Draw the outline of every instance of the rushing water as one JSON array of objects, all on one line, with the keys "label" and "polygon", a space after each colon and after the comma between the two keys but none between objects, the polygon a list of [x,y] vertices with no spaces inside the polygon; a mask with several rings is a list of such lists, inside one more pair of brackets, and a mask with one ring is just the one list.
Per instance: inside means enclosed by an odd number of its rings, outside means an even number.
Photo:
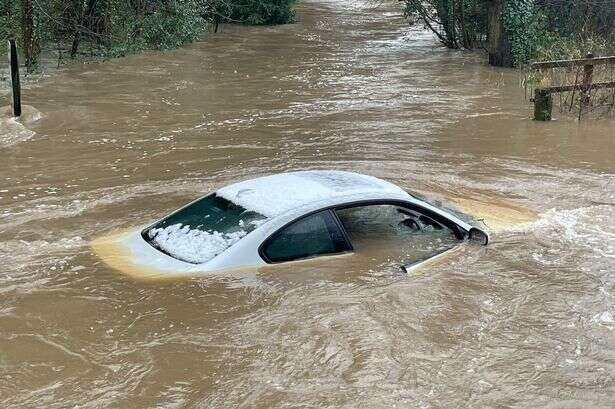
[{"label": "rushing water", "polygon": [[[23,90],[29,106],[24,125],[2,118],[0,178],[0,404],[4,407],[452,407],[613,407],[615,403],[615,124],[611,121],[533,123],[517,72],[487,67],[484,56],[441,49],[428,32],[408,28],[395,7],[334,0],[301,1],[298,24],[275,27],[224,27],[222,32],[173,52],[151,52],[106,62],[73,65]],[[536,221],[521,226],[504,223],[491,246],[461,252],[438,265],[407,276],[390,260],[344,257],[305,266],[288,266],[239,277],[217,276],[171,281],[139,282],[111,270],[93,254],[88,242],[102,234],[151,221],[217,186],[245,178],[287,170],[316,168],[353,170],[378,176],[447,203],[475,200],[467,207],[480,218],[498,204],[500,217],[537,213]]]}]

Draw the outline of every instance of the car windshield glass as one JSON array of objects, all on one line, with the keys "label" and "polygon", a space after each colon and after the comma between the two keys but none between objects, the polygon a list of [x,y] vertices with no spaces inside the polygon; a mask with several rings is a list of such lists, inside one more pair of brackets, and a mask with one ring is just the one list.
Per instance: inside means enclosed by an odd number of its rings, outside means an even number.
[{"label": "car windshield glass", "polygon": [[172,214],[144,231],[143,236],[149,243],[161,251],[175,258],[192,263],[203,263],[210,260],[231,246],[266,221],[266,217],[258,213],[248,210],[214,194],[203,198]]}]

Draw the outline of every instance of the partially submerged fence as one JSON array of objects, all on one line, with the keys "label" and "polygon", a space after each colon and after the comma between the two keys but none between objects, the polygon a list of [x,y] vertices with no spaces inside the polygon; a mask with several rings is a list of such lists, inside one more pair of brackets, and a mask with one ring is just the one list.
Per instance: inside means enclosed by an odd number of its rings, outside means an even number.
[{"label": "partially submerged fence", "polygon": [[590,52],[586,58],[578,59],[536,62],[531,65],[532,69],[543,74],[548,70],[558,68],[564,68],[571,70],[575,67],[583,67],[582,79],[577,72],[574,84],[570,85],[538,87],[534,89],[534,119],[541,121],[548,121],[552,119],[553,98],[553,94],[565,92],[573,92],[570,110],[574,101],[574,93],[580,90],[579,119],[589,108],[591,103],[590,94],[592,90],[613,88],[615,91],[615,81],[599,82],[594,82],[594,67],[601,65],[611,65],[615,66],[615,56],[603,57],[594,57]]}]

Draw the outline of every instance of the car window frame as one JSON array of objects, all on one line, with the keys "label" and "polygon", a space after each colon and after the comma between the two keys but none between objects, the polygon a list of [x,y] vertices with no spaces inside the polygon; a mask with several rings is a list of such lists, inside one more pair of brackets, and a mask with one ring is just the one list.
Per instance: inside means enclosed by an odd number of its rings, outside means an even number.
[{"label": "car window frame", "polygon": [[[268,264],[279,264],[293,261],[297,261],[353,252],[354,248],[346,230],[336,212],[337,210],[374,205],[393,205],[417,212],[430,218],[448,228],[453,232],[458,241],[464,241],[468,236],[469,232],[450,219],[420,205],[401,200],[391,199],[378,199],[374,200],[362,200],[328,206],[309,212],[294,219],[286,223],[271,234],[258,246],[258,255]],[[345,251],[318,255],[311,257],[282,261],[271,261],[265,254],[264,250],[270,241],[288,227],[297,222],[303,219],[323,211],[327,211],[331,212],[338,227],[342,233],[350,250]]]},{"label": "car window frame", "polygon": [[[307,260],[327,256],[339,255],[353,252],[354,248],[343,225],[335,212],[333,207],[326,207],[305,214],[285,224],[267,237],[258,247],[258,255],[268,264],[278,264],[296,261]],[[346,250],[308,256],[276,261],[270,259],[267,255],[265,250],[272,241],[282,234],[286,229],[303,220],[319,213],[327,213],[334,223],[342,238],[346,246]]]}]

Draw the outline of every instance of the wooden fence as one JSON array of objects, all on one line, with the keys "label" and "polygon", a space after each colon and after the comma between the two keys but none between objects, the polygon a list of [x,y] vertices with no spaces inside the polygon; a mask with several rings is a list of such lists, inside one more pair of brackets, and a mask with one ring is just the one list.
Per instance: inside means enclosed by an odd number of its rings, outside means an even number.
[{"label": "wooden fence", "polygon": [[549,121],[552,117],[552,93],[571,92],[581,91],[579,117],[590,108],[590,91],[596,89],[615,88],[615,81],[603,82],[593,82],[594,65],[615,65],[615,56],[603,57],[594,57],[590,52],[586,58],[579,59],[536,62],[531,65],[531,68],[540,72],[555,68],[570,68],[583,66],[583,78],[579,84],[576,80],[574,85],[553,86],[547,87],[539,87],[534,90],[534,119],[541,121]]}]

